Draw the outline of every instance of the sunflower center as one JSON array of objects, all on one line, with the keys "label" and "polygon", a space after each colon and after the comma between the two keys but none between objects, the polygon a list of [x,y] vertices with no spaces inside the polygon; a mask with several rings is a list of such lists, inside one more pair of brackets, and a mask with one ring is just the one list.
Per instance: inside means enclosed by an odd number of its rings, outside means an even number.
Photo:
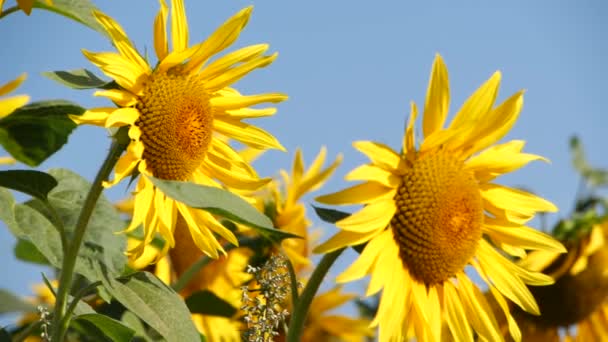
[{"label": "sunflower center", "polygon": [[146,86],[137,108],[141,114],[136,124],[142,131],[141,140],[144,145],[143,157],[148,168],[155,177],[173,180],[186,180],[202,162],[212,137],[213,127],[213,111],[209,101],[209,95],[198,75],[176,75],[163,73],[153,76]]},{"label": "sunflower center", "polygon": [[464,169],[463,161],[444,152],[433,153],[416,160],[410,169],[402,177],[402,181],[395,198],[398,209],[391,221],[395,239],[399,246],[400,256],[404,265],[415,279],[428,285],[441,283],[453,276],[464,267],[474,254],[482,234],[483,212],[482,200],[477,182],[471,173]]}]

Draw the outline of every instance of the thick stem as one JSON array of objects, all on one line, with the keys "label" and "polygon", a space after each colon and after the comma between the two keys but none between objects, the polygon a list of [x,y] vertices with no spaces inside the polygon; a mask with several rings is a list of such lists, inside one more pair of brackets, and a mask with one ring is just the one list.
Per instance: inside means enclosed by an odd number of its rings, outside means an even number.
[{"label": "thick stem", "polygon": [[103,189],[102,182],[107,179],[126,146],[123,142],[119,142],[114,140],[107,155],[90,188],[79,216],[73,236],[63,260],[53,316],[52,328],[53,332],[52,337],[52,341],[63,341],[64,335],[69,324],[70,319],[63,319],[66,312],[68,295],[71,288],[77,258],[89,220],[93,212],[98,199]]},{"label": "thick stem", "polygon": [[325,254],[315,269],[300,296],[298,301],[295,306],[294,311],[291,316],[287,337],[287,342],[298,342],[302,333],[310,305],[319,287],[327,272],[339,255],[343,252],[344,248]]}]

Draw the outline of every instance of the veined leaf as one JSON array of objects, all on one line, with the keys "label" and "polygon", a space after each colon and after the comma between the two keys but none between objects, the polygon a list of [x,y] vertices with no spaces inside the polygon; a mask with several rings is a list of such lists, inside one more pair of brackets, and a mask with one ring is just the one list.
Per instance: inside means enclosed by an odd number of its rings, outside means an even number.
[{"label": "veined leaf", "polygon": [[130,342],[135,335],[135,331],[121,322],[101,314],[94,313],[92,314],[86,314],[78,316],[73,319],[77,322],[86,322],[92,325],[112,341],[117,342]]},{"label": "veined leaf", "polygon": [[7,170],[5,171],[0,171],[0,186],[22,192],[41,200],[46,201],[48,193],[58,184],[54,177],[46,173],[33,170]]},{"label": "veined leaf", "polygon": [[67,141],[68,137],[77,125],[69,118],[68,114],[81,115],[85,109],[71,102],[62,100],[51,100],[31,103],[16,110],[11,114],[0,120],[0,144],[17,160],[31,166],[37,166],[61,148]]},{"label": "veined leaf", "polygon": [[226,190],[213,187],[200,185],[188,182],[165,180],[149,177],[153,184],[161,190],[166,195],[191,207],[205,210],[212,213],[233,221],[247,225],[257,230],[260,234],[273,241],[277,242],[287,238],[295,238],[299,236],[290,233],[275,229],[270,219],[256,209],[240,197]]},{"label": "veined leaf", "polygon": [[234,316],[237,311],[232,305],[216,295],[215,293],[207,290],[203,290],[194,293],[188,297],[185,301],[191,313],[197,313],[205,315],[210,315],[230,318]]},{"label": "veined leaf", "polygon": [[105,89],[110,87],[115,83],[112,81],[106,81],[100,78],[92,72],[86,69],[75,69],[77,70],[43,72],[42,75],[43,75],[50,79],[58,82],[68,87],[75,89],[88,89],[103,88]]}]

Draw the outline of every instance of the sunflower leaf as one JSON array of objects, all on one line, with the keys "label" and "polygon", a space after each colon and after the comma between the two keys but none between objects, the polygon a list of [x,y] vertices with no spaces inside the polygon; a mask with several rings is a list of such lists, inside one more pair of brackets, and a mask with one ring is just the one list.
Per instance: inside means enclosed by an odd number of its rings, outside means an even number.
[{"label": "sunflower leaf", "polygon": [[288,238],[299,238],[299,236],[290,233],[275,229],[271,220],[240,197],[228,191],[214,187],[199,185],[194,183],[168,180],[163,180],[151,177],[148,177],[153,183],[158,188],[167,196],[194,208],[202,209],[225,218],[251,227],[257,230],[263,236],[275,242]]},{"label": "sunflower leaf", "polygon": [[312,205],[313,208],[320,219],[326,222],[334,224],[338,221],[343,219],[351,215],[351,214],[344,212],[338,210],[320,207],[319,207]]},{"label": "sunflower leaf", "polygon": [[34,244],[27,240],[23,239],[18,239],[14,247],[14,254],[17,259],[23,261],[43,265],[49,265],[49,262],[45,256],[38,249]]},{"label": "sunflower leaf", "polygon": [[69,118],[68,114],[81,115],[85,109],[71,102],[62,100],[51,100],[31,103],[16,110],[10,115],[0,120],[0,144],[17,160],[31,166],[37,166],[61,148],[67,141],[68,137],[77,125]]},{"label": "sunflower leaf", "polygon": [[15,312],[35,312],[36,310],[35,306],[23,300],[17,296],[6,290],[0,288],[0,314]]},{"label": "sunflower leaf", "polygon": [[114,81],[107,81],[100,78],[92,72],[86,69],[77,69],[75,70],[42,72],[43,75],[50,79],[58,82],[72,89],[89,89],[102,88],[106,89],[113,85]]},{"label": "sunflower leaf", "polygon": [[210,315],[231,318],[237,311],[237,309],[227,302],[212,292],[207,290],[203,290],[194,293],[184,300],[191,313],[196,313],[206,315]]},{"label": "sunflower leaf", "polygon": [[46,201],[48,193],[58,184],[54,177],[46,173],[33,170],[8,170],[4,171],[0,171],[0,186],[18,191],[32,196],[41,200]]},{"label": "sunflower leaf", "polygon": [[105,288],[114,298],[146,323],[168,341],[197,341],[201,338],[193,323],[187,307],[181,297],[168,286],[151,273],[145,272],[138,272],[128,277],[118,280],[112,278],[102,264],[95,264],[94,267]]},{"label": "sunflower leaf", "polygon": [[[101,196],[89,221],[83,244],[78,255],[75,271],[92,281],[98,280],[97,275],[92,268],[92,264],[96,262],[102,262],[112,274],[118,275],[122,273],[127,261],[124,252],[126,248],[126,236],[114,234],[125,226],[120,215],[108,200]],[[4,221],[11,232],[19,239],[33,244],[40,253],[52,266],[61,268],[63,255],[60,235],[49,219],[48,208],[38,199],[31,200],[23,204],[16,204],[12,194],[7,190],[0,187],[0,219]],[[74,229],[85,197],[90,185],[87,181],[78,175],[70,171],[62,169],[55,169],[48,172],[58,180],[58,185],[48,193],[48,201],[55,209],[59,218],[63,223],[66,233],[70,234]]]},{"label": "sunflower leaf", "polygon": [[135,331],[121,322],[104,315],[94,313],[77,316],[73,320],[80,323],[85,323],[85,325],[92,325],[112,341],[121,342],[129,342],[135,336]]},{"label": "sunflower leaf", "polygon": [[107,33],[101,25],[96,19],[93,14],[93,11],[98,10],[90,0],[53,0],[52,5],[47,4],[46,1],[36,0],[33,7],[53,12],[73,20],[82,24],[102,34],[107,37],[109,37]]}]

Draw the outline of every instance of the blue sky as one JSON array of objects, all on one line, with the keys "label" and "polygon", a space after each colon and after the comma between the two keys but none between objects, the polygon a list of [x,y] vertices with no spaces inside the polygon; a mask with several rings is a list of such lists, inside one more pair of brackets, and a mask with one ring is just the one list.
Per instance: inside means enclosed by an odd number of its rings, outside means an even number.
[{"label": "blue sky", "polygon": [[[468,96],[496,70],[502,70],[503,78],[499,100],[503,100],[519,89],[526,89],[524,108],[519,120],[505,139],[523,139],[527,141],[526,151],[550,158],[551,164],[538,162],[499,180],[502,184],[525,187],[555,202],[563,212],[549,217],[551,223],[571,210],[578,179],[570,163],[567,139],[573,134],[580,135],[592,163],[606,167],[605,151],[607,123],[604,101],[608,76],[607,5],[604,1],[516,1],[502,2],[460,1],[308,2],[266,1],[203,2],[186,1],[192,44],[201,41],[227,18],[244,6],[255,5],[251,20],[235,47],[265,42],[280,55],[271,66],[253,73],[238,83],[237,88],[245,93],[284,91],[291,99],[279,105],[277,116],[254,122],[276,135],[289,152],[270,151],[255,163],[259,173],[268,176],[278,175],[278,168],[289,168],[296,147],[302,148],[306,161],[310,162],[323,144],[328,147],[330,157],[343,152],[344,162],[322,192],[335,191],[348,185],[342,178],[352,168],[367,160],[350,146],[354,140],[375,140],[399,148],[410,100],[422,107],[434,54],[440,53],[448,64],[451,92],[450,113],[454,113]],[[35,10],[29,18],[18,12],[0,21],[0,51],[0,84],[28,71],[29,78],[17,92],[31,95],[33,101],[58,98],[68,99],[87,107],[108,105],[107,101],[92,96],[92,92],[67,89],[39,75],[42,71],[86,68],[102,74],[82,56],[80,49],[113,51],[109,42],[98,33],[54,14]],[[109,145],[106,131],[99,128],[81,127],[73,134],[65,148],[41,165],[42,170],[58,167],[71,168],[91,180]],[[152,0],[97,1],[97,6],[120,22],[140,50],[152,51],[152,24],[159,4]],[[0,275],[0,287],[27,294],[29,284],[40,281],[40,269],[12,259],[13,238],[0,224]],[[120,185],[106,193],[113,201],[126,195],[125,186]],[[347,253],[332,270],[332,275],[340,271],[353,255]],[[332,230],[315,219],[316,225]]]}]

